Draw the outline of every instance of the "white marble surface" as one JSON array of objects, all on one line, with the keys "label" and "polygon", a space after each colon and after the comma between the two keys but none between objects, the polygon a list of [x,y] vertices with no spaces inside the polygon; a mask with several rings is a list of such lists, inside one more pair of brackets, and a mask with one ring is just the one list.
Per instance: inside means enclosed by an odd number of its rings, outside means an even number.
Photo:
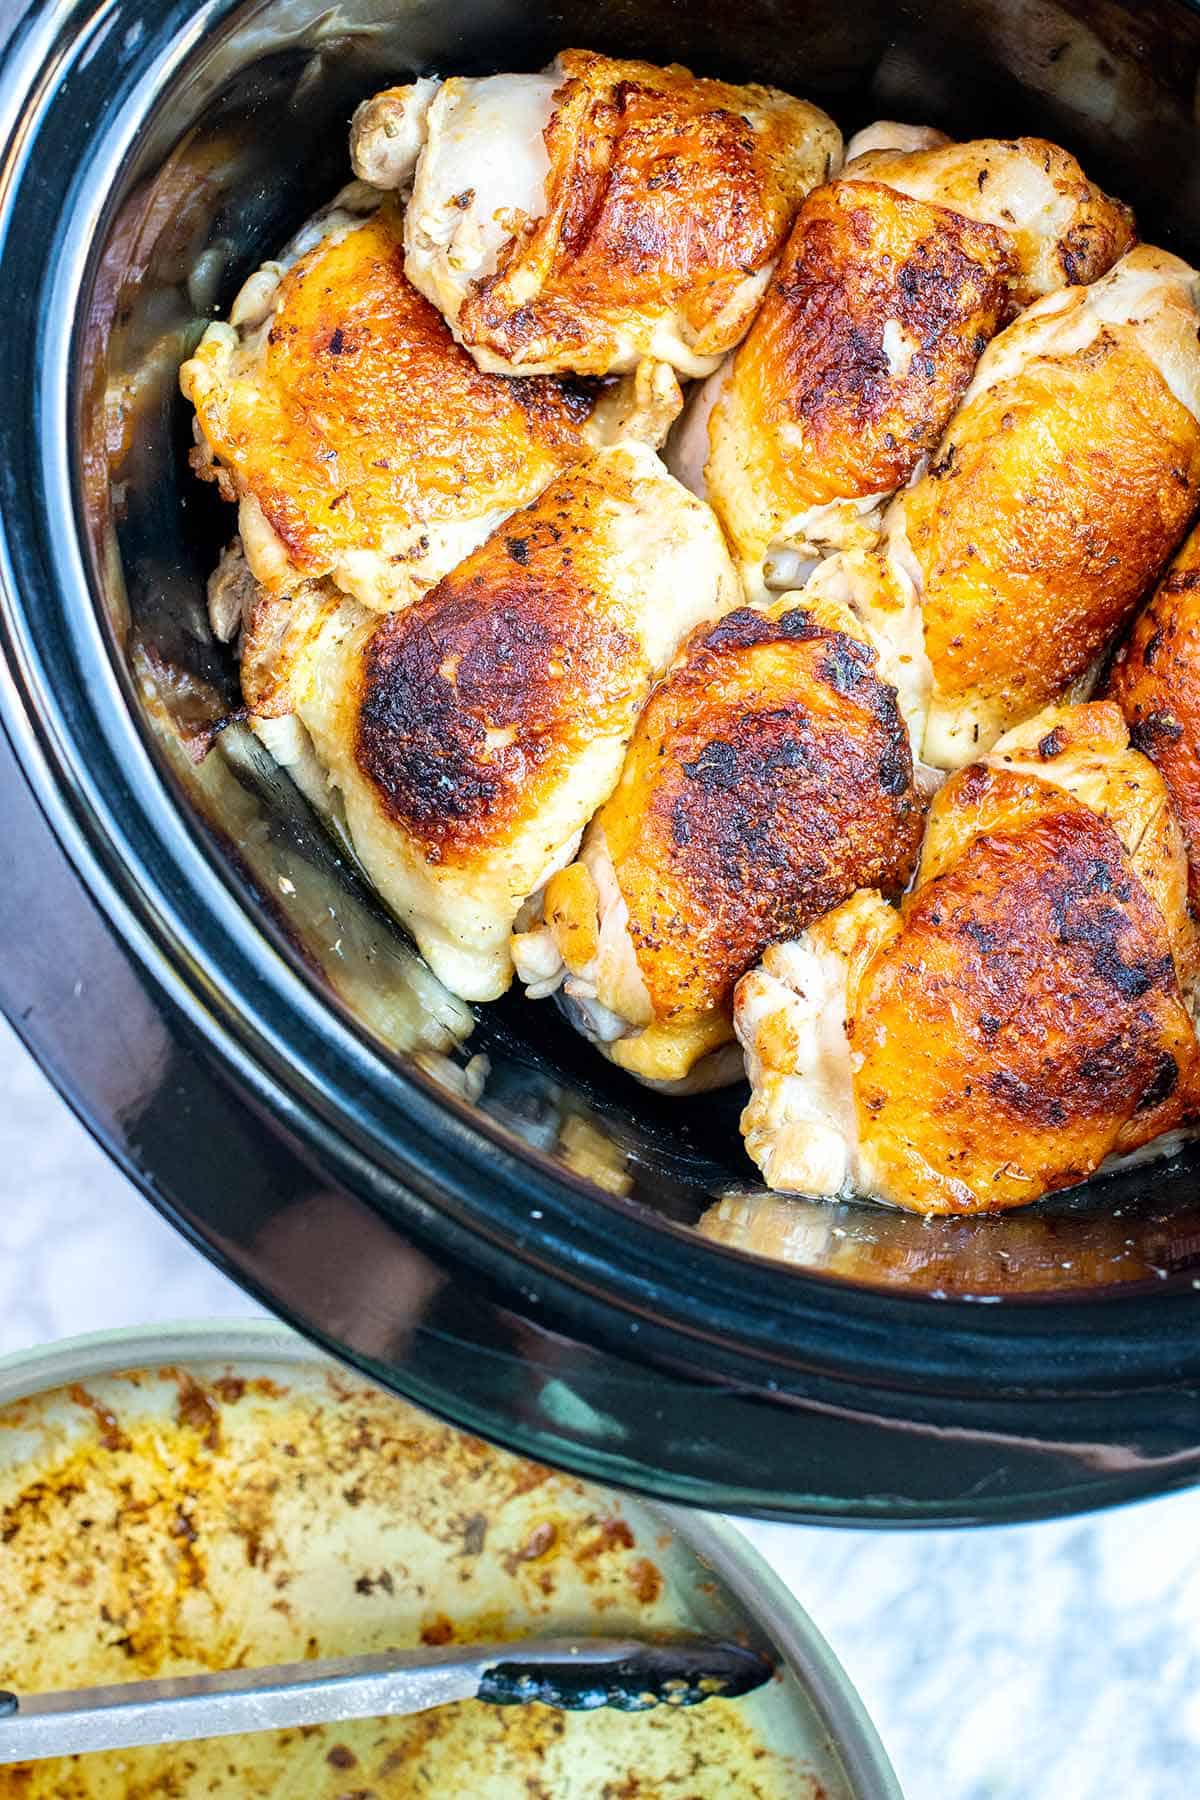
[{"label": "white marble surface", "polygon": [[[855,1682],[890,1752],[908,1800],[1195,1800],[1200,1793],[1200,1496],[1198,1492],[1080,1521],[973,1533],[885,1534],[758,1525],[745,1527],[822,1627]],[[0,1213],[0,1353],[103,1327],[258,1310],[162,1223],[88,1139],[4,1025],[0,1024],[0,1167],[6,1171]]]}]

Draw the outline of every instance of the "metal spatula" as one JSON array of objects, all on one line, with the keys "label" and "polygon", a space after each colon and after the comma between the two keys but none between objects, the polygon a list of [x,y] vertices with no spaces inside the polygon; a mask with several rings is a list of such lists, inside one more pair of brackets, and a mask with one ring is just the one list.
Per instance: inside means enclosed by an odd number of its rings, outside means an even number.
[{"label": "metal spatula", "polygon": [[24,1697],[0,1692],[0,1764],[282,1728],[416,1713],[466,1698],[504,1705],[537,1702],[561,1709],[589,1710],[604,1706],[635,1712],[661,1703],[687,1707],[714,1696],[733,1698],[762,1686],[774,1672],[771,1660],[756,1650],[700,1638],[678,1638],[657,1645],[634,1639],[542,1640],[392,1652],[74,1690]]}]

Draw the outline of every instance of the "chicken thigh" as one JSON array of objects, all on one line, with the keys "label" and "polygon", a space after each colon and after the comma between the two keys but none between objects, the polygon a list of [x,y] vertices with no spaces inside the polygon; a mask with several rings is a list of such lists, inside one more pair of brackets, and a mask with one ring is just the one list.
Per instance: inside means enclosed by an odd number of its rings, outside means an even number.
[{"label": "chicken thigh", "polygon": [[1074,157],[1041,139],[950,143],[936,134],[917,148],[921,133],[880,124],[853,141],[842,175],[808,195],[749,335],[729,364],[711,379],[703,492],[715,507],[742,563],[749,591],[788,585],[793,560],[874,541],[882,506],[936,447],[988,341],[1026,304],[1056,288],[1096,280],[1131,244],[1129,211],[1088,182]]},{"label": "chicken thigh", "polygon": [[583,827],[615,786],[640,707],[689,630],[736,605],[740,589],[712,513],[672,480],[648,446],[614,447],[556,478],[530,507],[507,520],[424,599],[382,619],[347,601],[319,620],[290,686],[296,722],[308,736],[302,768],[320,767],[344,810],[346,831],[370,880],[412,933],[434,972],[460,998],[489,1001],[504,992],[511,980],[510,932],[522,903],[574,855]]},{"label": "chicken thigh", "polygon": [[738,987],[734,1013],[753,1088],[742,1122],[748,1151],[772,1188],[814,1194],[861,1193],[922,1213],[976,1212],[1018,1206],[1088,1177],[1108,1156],[1132,1151],[1165,1131],[1191,1124],[1200,1110],[1200,1050],[1185,1001],[1196,975],[1196,939],[1187,904],[1183,840],[1160,774],[1130,743],[1117,707],[1096,703],[1048,710],[1001,739],[989,754],[951,778],[933,801],[916,884],[897,912],[876,892],[862,891],[791,943],[775,945]]},{"label": "chicken thigh", "polygon": [[766,614],[741,608],[695,634],[642,713],[616,789],[588,829],[578,860],[552,877],[543,896],[543,923],[514,939],[515,965],[536,998],[564,982],[569,1011],[615,1062],[645,1080],[696,1085],[718,1074],[740,1078],[740,1058],[701,1061],[732,1038],[731,1002],[734,983],[776,938],[793,935],[864,883],[902,887],[915,863],[921,820],[908,741],[892,691],[881,683],[853,619],[832,606],[813,612],[792,605]]},{"label": "chicken thigh", "polygon": [[199,446],[193,464],[239,506],[239,533],[249,570],[270,595],[289,595],[299,583],[325,580],[368,606],[387,611],[416,599],[486,537],[497,522],[535,496],[559,469],[586,455],[613,432],[659,442],[682,400],[670,369],[647,367],[602,401],[581,384],[544,377],[508,381],[483,373],[454,342],[442,318],[404,277],[399,208],[357,185],[302,233],[282,262],[267,264],[244,285],[226,322],[213,323],[180,373],[183,391],[196,407]]},{"label": "chicken thigh", "polygon": [[852,607],[881,646],[881,667],[902,692],[919,756],[937,768],[959,768],[1008,729],[1052,701],[1074,698],[1094,676],[1099,658],[1182,537],[1200,495],[1200,276],[1176,257],[1139,246],[1094,286],[1070,288],[1035,304],[990,345],[929,469],[891,503],[876,550],[843,552],[821,563],[804,591],[807,599],[828,593]]},{"label": "chicken thigh", "polygon": [[631,369],[644,355],[664,360],[688,376],[706,375],[749,326],[799,202],[840,160],[841,133],[821,110],[769,87],[698,79],[685,70],[567,50],[544,73],[416,83],[374,96],[356,114],[351,143],[356,171],[371,182],[413,187],[405,231],[407,277],[436,305],[483,369],[512,374],[575,372],[596,375]]},{"label": "chicken thigh", "polygon": [[1184,832],[1188,850],[1190,890],[1193,909],[1200,913],[1200,528],[1194,529],[1173,561],[1161,585],[1137,620],[1128,645],[1117,655],[1107,692],[1122,708],[1134,744],[1155,762],[1165,779]]}]

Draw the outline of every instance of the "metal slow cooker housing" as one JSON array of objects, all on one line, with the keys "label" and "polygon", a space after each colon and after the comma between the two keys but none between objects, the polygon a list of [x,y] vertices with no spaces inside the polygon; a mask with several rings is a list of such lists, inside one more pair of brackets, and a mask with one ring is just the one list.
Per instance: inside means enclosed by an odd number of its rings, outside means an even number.
[{"label": "metal slow cooker housing", "polygon": [[[546,1006],[484,1008],[466,1052],[423,1021],[405,942],[282,779],[235,726],[203,760],[213,721],[236,700],[231,664],[207,639],[202,584],[228,522],[187,474],[188,421],[173,376],[205,319],[345,176],[345,125],[356,98],[406,71],[535,67],[570,42],[776,82],[824,102],[846,127],[878,114],[928,119],[962,134],[1034,130],[1061,138],[1138,208],[1145,235],[1200,254],[1196,94],[1200,16],[1185,0],[1149,5],[1030,0],[692,5],[342,4],[59,0],[16,19],[0,79],[0,704],[7,733],[0,774],[6,865],[0,891],[0,1000],[80,1115],[169,1217],[236,1279],[318,1341],[421,1404],[542,1460],[675,1500],[794,1518],[910,1524],[1012,1519],[1100,1504],[1196,1480],[1200,1466],[1200,1148],[1109,1176],[1020,1218],[928,1224],[862,1207],[812,1209],[809,1266],[766,1263],[706,1240],[692,1226],[715,1197],[749,1183],[735,1131],[738,1095],[679,1103],[646,1094],[590,1056]],[[490,1064],[481,1097],[461,1069],[474,1050]]]}]

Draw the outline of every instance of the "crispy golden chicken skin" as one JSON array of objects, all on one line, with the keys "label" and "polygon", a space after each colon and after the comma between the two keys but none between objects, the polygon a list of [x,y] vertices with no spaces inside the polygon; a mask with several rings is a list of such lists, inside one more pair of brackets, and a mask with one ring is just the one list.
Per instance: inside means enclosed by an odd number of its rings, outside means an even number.
[{"label": "crispy golden chicken skin", "polygon": [[956,761],[970,742],[991,740],[998,730],[1083,677],[1156,574],[1186,526],[1200,492],[1200,424],[1135,345],[1110,340],[1094,344],[1071,366],[1051,361],[983,393],[956,422],[942,456],[904,508],[909,546],[926,575],[923,599],[926,653],[935,672],[931,726],[939,750],[943,724]]},{"label": "crispy golden chicken skin", "polygon": [[344,809],[348,833],[361,863],[385,900],[410,928],[436,975],[462,999],[495,999],[511,982],[510,932],[521,903],[574,855],[582,829],[618,779],[624,752],[649,689],[689,630],[735,605],[740,590],[712,514],[670,478],[650,448],[633,444],[607,450],[555,479],[532,506],[507,520],[423,601],[381,619],[350,603],[319,621],[291,690],[295,714]]},{"label": "crispy golden chicken skin", "polygon": [[1124,623],[1184,534],[1200,495],[1200,276],[1178,259],[1143,245],[1092,286],[1067,289],[1036,304],[992,342],[926,473],[891,503],[878,548],[829,558],[814,573],[805,594],[833,593],[856,611],[879,642],[887,676],[907,693],[908,716],[922,759],[940,768],[959,768],[1011,727],[1049,702],[1069,698],[1090,678],[1109,639]]},{"label": "crispy golden chicken skin", "polygon": [[514,960],[535,994],[548,992],[561,980],[583,1023],[619,1065],[646,1079],[673,1083],[689,1076],[699,1059],[732,1037],[730,1005],[735,982],[775,939],[793,935],[865,883],[901,887],[914,866],[921,822],[908,739],[892,691],[877,679],[874,654],[853,632],[853,619],[792,607],[765,614],[743,608],[694,634],[640,717],[617,788],[589,827],[579,859],[550,879],[543,899],[543,925],[516,938]]},{"label": "crispy golden chicken skin", "polygon": [[1009,314],[1008,276],[1016,262],[1001,233],[896,193],[880,184],[840,179],[820,189],[807,200],[753,329],[735,356],[731,379],[710,416],[706,492],[746,565],[760,564],[776,539],[802,550],[851,542],[858,529],[869,539],[881,499],[901,487],[922,455],[933,449],[985,346]]},{"label": "crispy golden chicken skin", "polygon": [[1200,529],[1194,529],[1176,556],[1157,591],[1136,622],[1128,644],[1117,655],[1107,692],[1121,707],[1129,727],[1131,741],[1155,762],[1165,779],[1188,846],[1192,908],[1200,912]]},{"label": "crispy golden chicken skin", "polygon": [[249,281],[227,322],[211,326],[180,378],[196,409],[201,446],[193,461],[239,504],[240,534],[252,573],[271,593],[286,594],[299,582],[325,579],[367,605],[386,611],[423,594],[505,516],[532,498],[557,471],[593,448],[595,396],[577,384],[541,377],[509,382],[483,373],[454,342],[444,320],[404,276],[400,212],[375,198],[377,209],[365,219],[337,209],[312,227],[312,244],[285,270],[269,265]]},{"label": "crispy golden chicken skin", "polygon": [[1065,286],[1088,285],[1106,272],[1130,247],[1135,237],[1131,209],[1090,182],[1077,160],[1060,146],[1040,137],[917,144],[876,142],[868,146],[864,132],[848,146],[855,176],[888,185],[897,192],[1000,230],[1011,245],[1018,265],[1011,284],[1014,304],[1019,308]]},{"label": "crispy golden chicken skin", "polygon": [[[771,545],[809,555],[873,540],[881,506],[937,445],[987,343],[1023,304],[1068,283],[1091,283],[1129,247],[1132,235],[1129,211],[1089,183],[1072,156],[1042,139],[1020,139],[853,153],[841,176],[808,195],[754,324],[728,370],[713,379],[718,393],[709,418],[705,489],[755,587]],[[879,125],[875,139],[897,129]]]},{"label": "crispy golden chicken skin", "polygon": [[1099,704],[1048,710],[948,782],[934,799],[917,882],[897,913],[874,893],[862,892],[791,944],[775,946],[739,987],[735,1011],[754,1090],[742,1122],[749,1151],[772,1187],[814,1192],[859,1191],[923,1213],[970,1212],[1015,1207],[1086,1178],[1106,1159],[1194,1121],[1200,1111],[1200,1052],[1184,998],[1195,976],[1196,942],[1186,903],[1186,858],[1162,777],[1129,743],[1118,709]]},{"label": "crispy golden chicken skin", "polygon": [[485,369],[513,373],[574,371],[598,375],[632,368],[642,355],[662,358],[687,375],[704,374],[744,334],[801,199],[840,160],[841,134],[821,110],[771,88],[700,79],[685,70],[567,50],[543,74],[448,80],[431,96],[426,82],[388,91],[365,103],[355,121],[351,147],[359,173],[392,186],[414,181],[406,228],[407,272]]}]

